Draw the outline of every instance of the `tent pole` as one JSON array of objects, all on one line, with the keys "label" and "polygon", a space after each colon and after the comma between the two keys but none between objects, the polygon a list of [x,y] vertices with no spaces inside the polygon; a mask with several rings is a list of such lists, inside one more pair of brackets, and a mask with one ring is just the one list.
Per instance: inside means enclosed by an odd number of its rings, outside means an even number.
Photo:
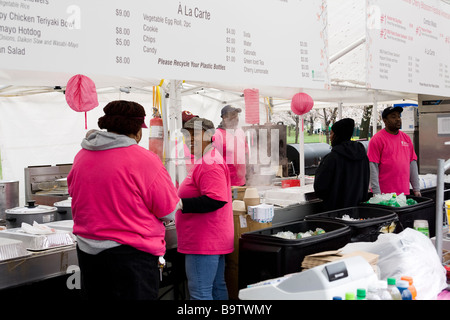
[{"label": "tent pole", "polygon": [[334,62],[353,50],[362,44],[366,42],[366,37],[364,36],[339,52],[334,55],[330,57],[330,64]]},{"label": "tent pole", "polygon": [[183,181],[186,176],[186,169],[184,159],[183,136],[181,130],[182,125],[181,116],[182,112],[181,107],[181,89],[182,81],[178,80],[170,80],[170,90],[169,99],[170,101],[168,113],[168,130],[170,137],[170,146],[166,153],[167,157],[167,169],[175,186],[177,181],[179,182]]},{"label": "tent pole", "polygon": [[442,263],[443,255],[442,247],[443,247],[442,240],[443,242],[443,211],[445,207],[444,204],[444,172],[450,168],[450,159],[444,162],[444,159],[438,159],[437,179],[436,200],[436,226],[435,245],[440,262]]},{"label": "tent pole", "polygon": [[377,128],[378,112],[377,91],[375,91],[374,96],[374,100],[372,114],[372,125],[373,129],[372,132],[372,136],[374,136],[377,132]]},{"label": "tent pole", "polygon": [[300,182],[300,186],[304,186],[305,184],[305,173],[304,152],[304,119],[303,115],[300,115],[299,118],[300,129],[299,132],[300,136],[299,143],[300,149],[299,156]]}]

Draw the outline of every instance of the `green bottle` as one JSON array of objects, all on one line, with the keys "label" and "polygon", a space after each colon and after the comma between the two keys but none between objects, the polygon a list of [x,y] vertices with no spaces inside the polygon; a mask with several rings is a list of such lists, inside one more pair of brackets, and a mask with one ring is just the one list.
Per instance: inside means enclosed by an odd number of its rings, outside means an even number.
[{"label": "green bottle", "polygon": [[355,294],[351,292],[347,292],[345,295],[345,300],[356,300],[355,298]]},{"label": "green bottle", "polygon": [[357,300],[366,300],[366,290],[361,288],[357,289],[356,301]]}]

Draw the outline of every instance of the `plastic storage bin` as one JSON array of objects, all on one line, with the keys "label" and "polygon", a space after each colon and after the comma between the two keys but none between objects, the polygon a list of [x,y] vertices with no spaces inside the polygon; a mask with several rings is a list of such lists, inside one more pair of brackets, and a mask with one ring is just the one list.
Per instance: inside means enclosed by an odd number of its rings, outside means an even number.
[{"label": "plastic storage bin", "polygon": [[[395,212],[384,209],[368,207],[359,207],[352,207],[310,215],[306,216],[305,220],[321,220],[339,222],[347,225],[351,228],[352,232],[351,242],[372,242],[377,240],[380,233],[397,233],[403,230],[399,223],[398,215]],[[352,219],[359,219],[357,220],[345,220],[341,218],[347,215]]]},{"label": "plastic storage bin", "polygon": [[[435,203],[436,199],[436,192],[437,188],[435,187],[428,187],[430,188],[421,189],[421,195],[422,197],[432,199]],[[450,200],[450,183],[444,183],[444,200]],[[412,191],[411,189],[411,193],[412,195]]]},{"label": "plastic storage bin", "polygon": [[366,207],[370,207],[383,209],[393,211],[398,215],[399,221],[403,228],[414,228],[414,220],[427,220],[429,225],[430,237],[434,237],[436,228],[436,221],[435,216],[436,212],[435,203],[432,199],[423,197],[418,197],[410,195],[406,195],[406,199],[415,199],[418,203],[414,205],[410,205],[405,207],[392,207],[383,205],[375,204],[362,203],[361,206]]},{"label": "plastic storage bin", "polygon": [[[351,238],[351,228],[342,223],[310,220],[311,221],[300,221],[276,226],[242,234],[239,240],[239,274],[238,278],[239,288],[244,288],[250,284],[282,276],[287,274],[301,271],[301,265],[305,256],[311,254],[329,250],[335,250],[344,246],[350,242]],[[322,228],[325,233],[299,239],[286,239],[273,236],[280,232],[290,231],[296,233],[316,230],[316,228]]]}]

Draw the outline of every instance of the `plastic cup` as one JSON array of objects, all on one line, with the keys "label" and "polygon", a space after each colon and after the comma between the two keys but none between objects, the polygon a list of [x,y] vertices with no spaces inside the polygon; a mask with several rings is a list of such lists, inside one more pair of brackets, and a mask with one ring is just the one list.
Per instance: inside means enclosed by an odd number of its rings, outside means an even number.
[{"label": "plastic cup", "polygon": [[429,228],[428,221],[426,220],[414,220],[414,229],[420,232],[421,232],[428,237],[429,237]]}]

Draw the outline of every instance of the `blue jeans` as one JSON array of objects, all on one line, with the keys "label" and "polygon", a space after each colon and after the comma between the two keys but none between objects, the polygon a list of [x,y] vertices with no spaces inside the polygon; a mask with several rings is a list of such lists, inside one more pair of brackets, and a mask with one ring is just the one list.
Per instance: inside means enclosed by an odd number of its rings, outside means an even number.
[{"label": "blue jeans", "polygon": [[185,257],[185,266],[189,292],[191,300],[228,300],[228,293],[225,281],[225,255],[207,255],[187,254]]}]

